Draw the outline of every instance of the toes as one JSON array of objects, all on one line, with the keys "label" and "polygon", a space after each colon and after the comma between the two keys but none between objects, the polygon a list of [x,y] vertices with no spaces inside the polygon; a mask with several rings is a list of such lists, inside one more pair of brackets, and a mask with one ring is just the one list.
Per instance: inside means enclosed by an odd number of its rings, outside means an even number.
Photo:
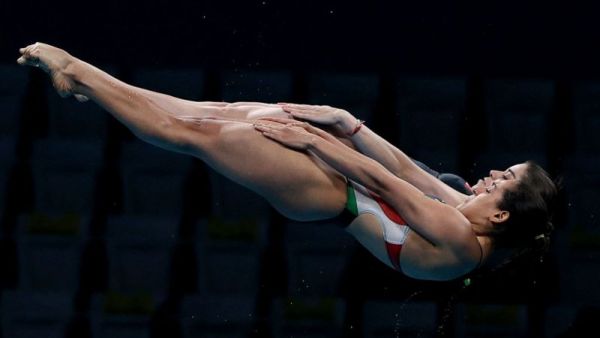
[{"label": "toes", "polygon": [[39,64],[36,59],[24,56],[22,56],[17,59],[17,63],[24,66],[30,66],[39,67]]},{"label": "toes", "polygon": [[38,51],[38,43],[30,45],[26,47],[25,46],[24,54],[27,55],[32,55]]},{"label": "toes", "polygon": [[19,52],[24,55],[36,55],[39,53],[39,49],[41,48],[43,44],[38,42],[29,45],[19,49]]},{"label": "toes", "polygon": [[24,47],[26,48],[21,48],[20,51],[22,55],[26,57],[30,56],[30,51],[32,50],[28,47]]},{"label": "toes", "polygon": [[38,49],[39,44],[38,43],[32,44],[18,50],[22,55],[16,60],[19,65],[29,66],[40,67],[39,52],[40,54],[39,47]]}]

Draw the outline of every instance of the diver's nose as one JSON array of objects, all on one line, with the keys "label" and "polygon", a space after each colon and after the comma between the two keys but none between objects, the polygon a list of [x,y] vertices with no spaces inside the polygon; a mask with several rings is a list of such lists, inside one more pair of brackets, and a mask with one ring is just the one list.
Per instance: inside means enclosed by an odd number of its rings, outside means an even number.
[{"label": "diver's nose", "polygon": [[501,177],[501,172],[497,170],[490,170],[489,175],[492,179],[493,180],[500,179]]}]

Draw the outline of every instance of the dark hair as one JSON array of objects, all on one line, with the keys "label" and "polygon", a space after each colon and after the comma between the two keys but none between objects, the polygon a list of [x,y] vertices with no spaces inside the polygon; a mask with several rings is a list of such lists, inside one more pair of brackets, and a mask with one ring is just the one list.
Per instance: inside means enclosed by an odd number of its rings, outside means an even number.
[{"label": "dark hair", "polygon": [[506,191],[499,205],[499,209],[508,211],[510,215],[506,221],[495,225],[495,229],[493,237],[494,245],[498,248],[508,248],[523,249],[530,248],[547,249],[553,227],[551,220],[553,208],[557,193],[556,185],[545,170],[532,161],[526,161],[527,168],[523,176],[519,178],[517,186],[512,189]]},{"label": "dark hair", "polygon": [[551,221],[555,201],[558,190],[557,186],[549,176],[547,172],[533,161],[526,161],[527,167],[523,177],[519,177],[518,185],[511,190],[505,192],[499,208],[510,212],[510,218],[505,222],[496,224],[493,239],[496,248],[517,249],[515,253],[496,264],[477,269],[460,279],[456,280],[458,291],[449,297],[436,332],[438,336],[444,336],[446,331],[446,325],[451,318],[454,306],[459,298],[472,284],[474,280],[481,281],[493,274],[497,274],[508,266],[519,260],[537,260],[541,262],[549,246],[551,234],[554,228]]},{"label": "dark hair", "polygon": [[467,189],[467,184],[465,180],[461,177],[457,175],[450,173],[443,173],[438,176],[438,179],[445,183],[447,185],[451,187],[455,190],[463,194],[468,195],[472,195],[472,191],[468,188]]}]

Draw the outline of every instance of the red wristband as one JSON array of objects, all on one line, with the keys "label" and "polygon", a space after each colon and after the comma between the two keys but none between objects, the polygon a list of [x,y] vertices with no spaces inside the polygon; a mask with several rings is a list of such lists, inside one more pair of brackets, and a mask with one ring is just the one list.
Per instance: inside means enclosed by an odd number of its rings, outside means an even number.
[{"label": "red wristband", "polygon": [[350,137],[354,136],[361,128],[365,121],[358,119],[357,118],[357,122],[355,127],[352,132],[347,135]]}]

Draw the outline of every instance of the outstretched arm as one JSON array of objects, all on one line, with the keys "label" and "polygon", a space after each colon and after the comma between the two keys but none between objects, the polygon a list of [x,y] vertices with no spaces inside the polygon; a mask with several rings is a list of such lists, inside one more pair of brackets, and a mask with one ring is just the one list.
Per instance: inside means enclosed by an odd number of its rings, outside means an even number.
[{"label": "outstretched arm", "polygon": [[281,106],[295,118],[332,126],[338,130],[339,134],[345,135],[360,152],[382,164],[386,168],[395,175],[409,182],[422,191],[439,197],[449,204],[455,206],[464,201],[466,195],[460,193],[430,175],[416,164],[406,154],[364,125],[357,130],[360,122],[346,110],[325,106],[289,104],[284,104]]},{"label": "outstretched arm", "polygon": [[332,142],[326,138],[321,136],[324,132],[315,127],[305,124],[290,123],[277,125],[256,123],[255,127],[265,136],[294,149],[312,153],[349,178],[360,183],[379,195],[397,210],[417,233],[437,247],[449,247],[453,250],[465,244],[465,238],[474,237],[468,220],[458,211],[454,207],[433,200],[409,183],[393,174],[378,162],[336,142]]}]

